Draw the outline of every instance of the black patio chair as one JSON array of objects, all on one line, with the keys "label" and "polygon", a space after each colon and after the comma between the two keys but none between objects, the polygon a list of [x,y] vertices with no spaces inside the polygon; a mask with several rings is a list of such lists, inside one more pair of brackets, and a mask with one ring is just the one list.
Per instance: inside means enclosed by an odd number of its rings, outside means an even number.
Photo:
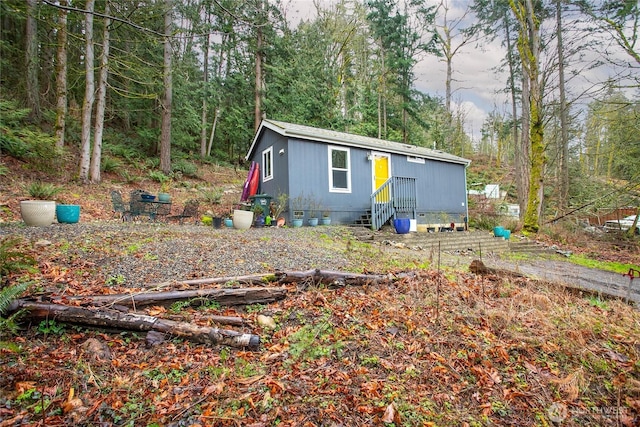
[{"label": "black patio chair", "polygon": [[199,201],[195,199],[191,199],[186,201],[184,208],[182,213],[177,215],[168,216],[166,220],[170,220],[177,219],[182,224],[184,220],[189,218],[193,218],[195,223],[197,222],[198,218]]},{"label": "black patio chair", "polygon": [[147,195],[151,193],[141,189],[137,189],[132,191],[131,190],[129,203],[130,207],[129,213],[130,217],[135,219],[142,215],[146,215],[151,217],[148,205],[142,201],[142,194]]},{"label": "black patio chair", "polygon": [[118,190],[112,190],[111,193],[112,208],[114,215],[119,215],[121,220],[124,221],[128,220],[130,217],[130,211],[126,207],[121,194]]}]

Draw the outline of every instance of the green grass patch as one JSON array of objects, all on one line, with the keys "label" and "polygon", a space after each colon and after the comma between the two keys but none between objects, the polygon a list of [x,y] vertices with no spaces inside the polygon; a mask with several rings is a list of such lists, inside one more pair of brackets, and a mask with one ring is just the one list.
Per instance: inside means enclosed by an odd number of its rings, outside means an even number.
[{"label": "green grass patch", "polygon": [[638,269],[639,270],[640,266],[636,265],[617,262],[608,262],[591,259],[586,257],[582,255],[573,255],[567,259],[572,263],[588,267],[623,274],[628,273],[631,268]]}]

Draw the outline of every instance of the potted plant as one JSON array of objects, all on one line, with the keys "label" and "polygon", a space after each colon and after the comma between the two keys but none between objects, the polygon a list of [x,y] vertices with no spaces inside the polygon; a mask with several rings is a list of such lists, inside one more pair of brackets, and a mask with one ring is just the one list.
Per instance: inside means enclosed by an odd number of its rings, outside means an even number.
[{"label": "potted plant", "polygon": [[150,175],[152,179],[159,181],[161,185],[157,197],[158,201],[167,203],[171,201],[171,197],[169,193],[170,189],[172,185],[172,176],[168,176],[161,172],[152,172]]},{"label": "potted plant", "polygon": [[55,218],[56,210],[56,202],[52,200],[61,189],[51,184],[47,183],[35,182],[28,189],[29,195],[34,199],[28,200],[20,201],[20,210],[23,221],[29,226],[47,226],[52,224]]},{"label": "potted plant", "polygon": [[326,209],[323,209],[322,216],[320,220],[321,225],[330,225],[331,222],[330,211]]},{"label": "potted plant", "polygon": [[292,223],[293,227],[301,227],[303,223],[304,214],[305,198],[303,194],[300,195],[292,199],[293,218]]},{"label": "potted plant", "polygon": [[223,223],[225,219],[229,218],[230,207],[222,204],[215,204],[213,207],[213,226],[216,228],[221,228]]},{"label": "potted plant", "polygon": [[318,214],[319,207],[319,203],[313,195],[310,195],[307,200],[307,204],[309,215],[308,222],[310,226],[317,226],[319,221]]},{"label": "potted plant", "polygon": [[254,214],[254,225],[257,227],[263,227],[265,224],[265,220],[264,209],[259,205],[255,205],[251,208]]},{"label": "potted plant", "polygon": [[288,198],[288,193],[280,193],[275,200],[270,203],[270,210],[272,221],[277,224],[284,223],[284,218],[282,215],[287,206]]}]

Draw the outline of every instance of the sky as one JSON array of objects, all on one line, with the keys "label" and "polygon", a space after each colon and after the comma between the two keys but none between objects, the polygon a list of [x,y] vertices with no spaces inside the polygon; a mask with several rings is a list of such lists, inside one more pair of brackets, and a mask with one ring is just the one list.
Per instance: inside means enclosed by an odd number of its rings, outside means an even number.
[{"label": "sky", "polygon": [[[454,77],[457,81],[454,85],[452,98],[454,109],[460,108],[465,112],[467,133],[474,138],[479,138],[481,127],[489,112],[496,108],[502,112],[511,107],[506,106],[507,98],[503,95],[495,95],[504,87],[506,76],[496,74],[494,67],[499,64],[503,56],[503,51],[498,41],[486,46],[481,50],[474,45],[470,45],[461,51],[454,59]],[[414,71],[416,79],[414,85],[417,90],[433,96],[445,97],[445,87],[446,65],[434,56],[424,56],[418,63]],[[303,19],[312,19],[315,15],[315,8],[313,0],[283,0],[286,15],[289,22],[296,23]],[[456,6],[464,6],[472,0],[449,0]],[[324,7],[329,5],[333,0],[316,0]],[[454,18],[456,12],[452,10],[450,16]]]},{"label": "sky", "polygon": [[[506,72],[496,70],[504,57],[505,52],[500,39],[488,43],[485,39],[481,46],[473,43],[462,48],[453,60],[454,77],[452,98],[454,111],[463,111],[467,134],[475,141],[480,140],[480,130],[489,112],[496,111],[500,114],[510,114],[511,110],[509,94],[504,92],[508,76]],[[446,64],[434,56],[423,56],[419,61],[414,71],[416,79],[414,85],[417,90],[433,96],[445,97]],[[575,94],[593,90],[594,82],[598,88],[600,82],[604,82],[614,71],[604,66],[594,70],[580,69],[581,65],[597,59],[598,53],[581,48],[581,53],[585,56],[580,63],[576,56],[571,59],[573,70],[579,70],[574,76],[568,75],[568,86]],[[314,0],[282,0],[287,18],[294,25],[302,19],[312,19],[315,15]],[[448,15],[450,21],[461,15],[465,8],[474,0],[444,0],[450,7]],[[565,17],[566,34],[565,41],[568,47],[572,39],[572,31],[577,30],[576,24],[569,24]],[[585,105],[592,99],[586,97],[573,107],[586,112]],[[552,34],[554,23],[553,20],[543,23],[543,31]],[[578,37],[573,36],[573,43],[584,44],[583,33],[579,33]],[[337,0],[315,0],[324,8]],[[619,52],[619,57],[623,62],[627,61],[626,54]],[[615,44],[609,39],[609,49],[615,52]],[[426,0],[436,6],[443,0]],[[551,41],[550,52],[555,49],[555,41]],[[630,92],[631,97],[638,95]]]}]

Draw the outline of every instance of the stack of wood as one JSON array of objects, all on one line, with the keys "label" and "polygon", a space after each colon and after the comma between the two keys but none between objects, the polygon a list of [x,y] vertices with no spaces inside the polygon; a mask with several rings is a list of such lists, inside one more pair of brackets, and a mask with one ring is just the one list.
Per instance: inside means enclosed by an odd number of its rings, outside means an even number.
[{"label": "stack of wood", "polygon": [[[277,284],[304,283],[305,287],[312,283],[332,286],[363,285],[388,280],[386,276],[346,273],[324,270],[311,270],[307,271],[235,277],[226,277],[175,282],[182,287],[239,283],[260,284],[261,286],[234,288],[211,288],[187,289],[130,294],[51,297],[35,299],[26,298],[15,300],[8,309],[9,314],[23,309],[28,314],[24,317],[32,320],[53,319],[59,322],[136,331],[147,331],[149,344],[161,342],[165,336],[177,337],[210,345],[222,345],[252,349],[258,349],[260,344],[260,336],[253,334],[177,321],[136,313],[139,308],[151,306],[168,306],[178,301],[189,301],[189,305],[199,305],[211,301],[215,301],[222,305],[246,305],[271,303],[285,298],[288,289],[284,287],[265,287],[265,283],[272,280]],[[216,316],[211,319],[218,323],[243,326],[245,322],[239,317]],[[153,288],[166,286],[169,284],[155,284]]]}]

